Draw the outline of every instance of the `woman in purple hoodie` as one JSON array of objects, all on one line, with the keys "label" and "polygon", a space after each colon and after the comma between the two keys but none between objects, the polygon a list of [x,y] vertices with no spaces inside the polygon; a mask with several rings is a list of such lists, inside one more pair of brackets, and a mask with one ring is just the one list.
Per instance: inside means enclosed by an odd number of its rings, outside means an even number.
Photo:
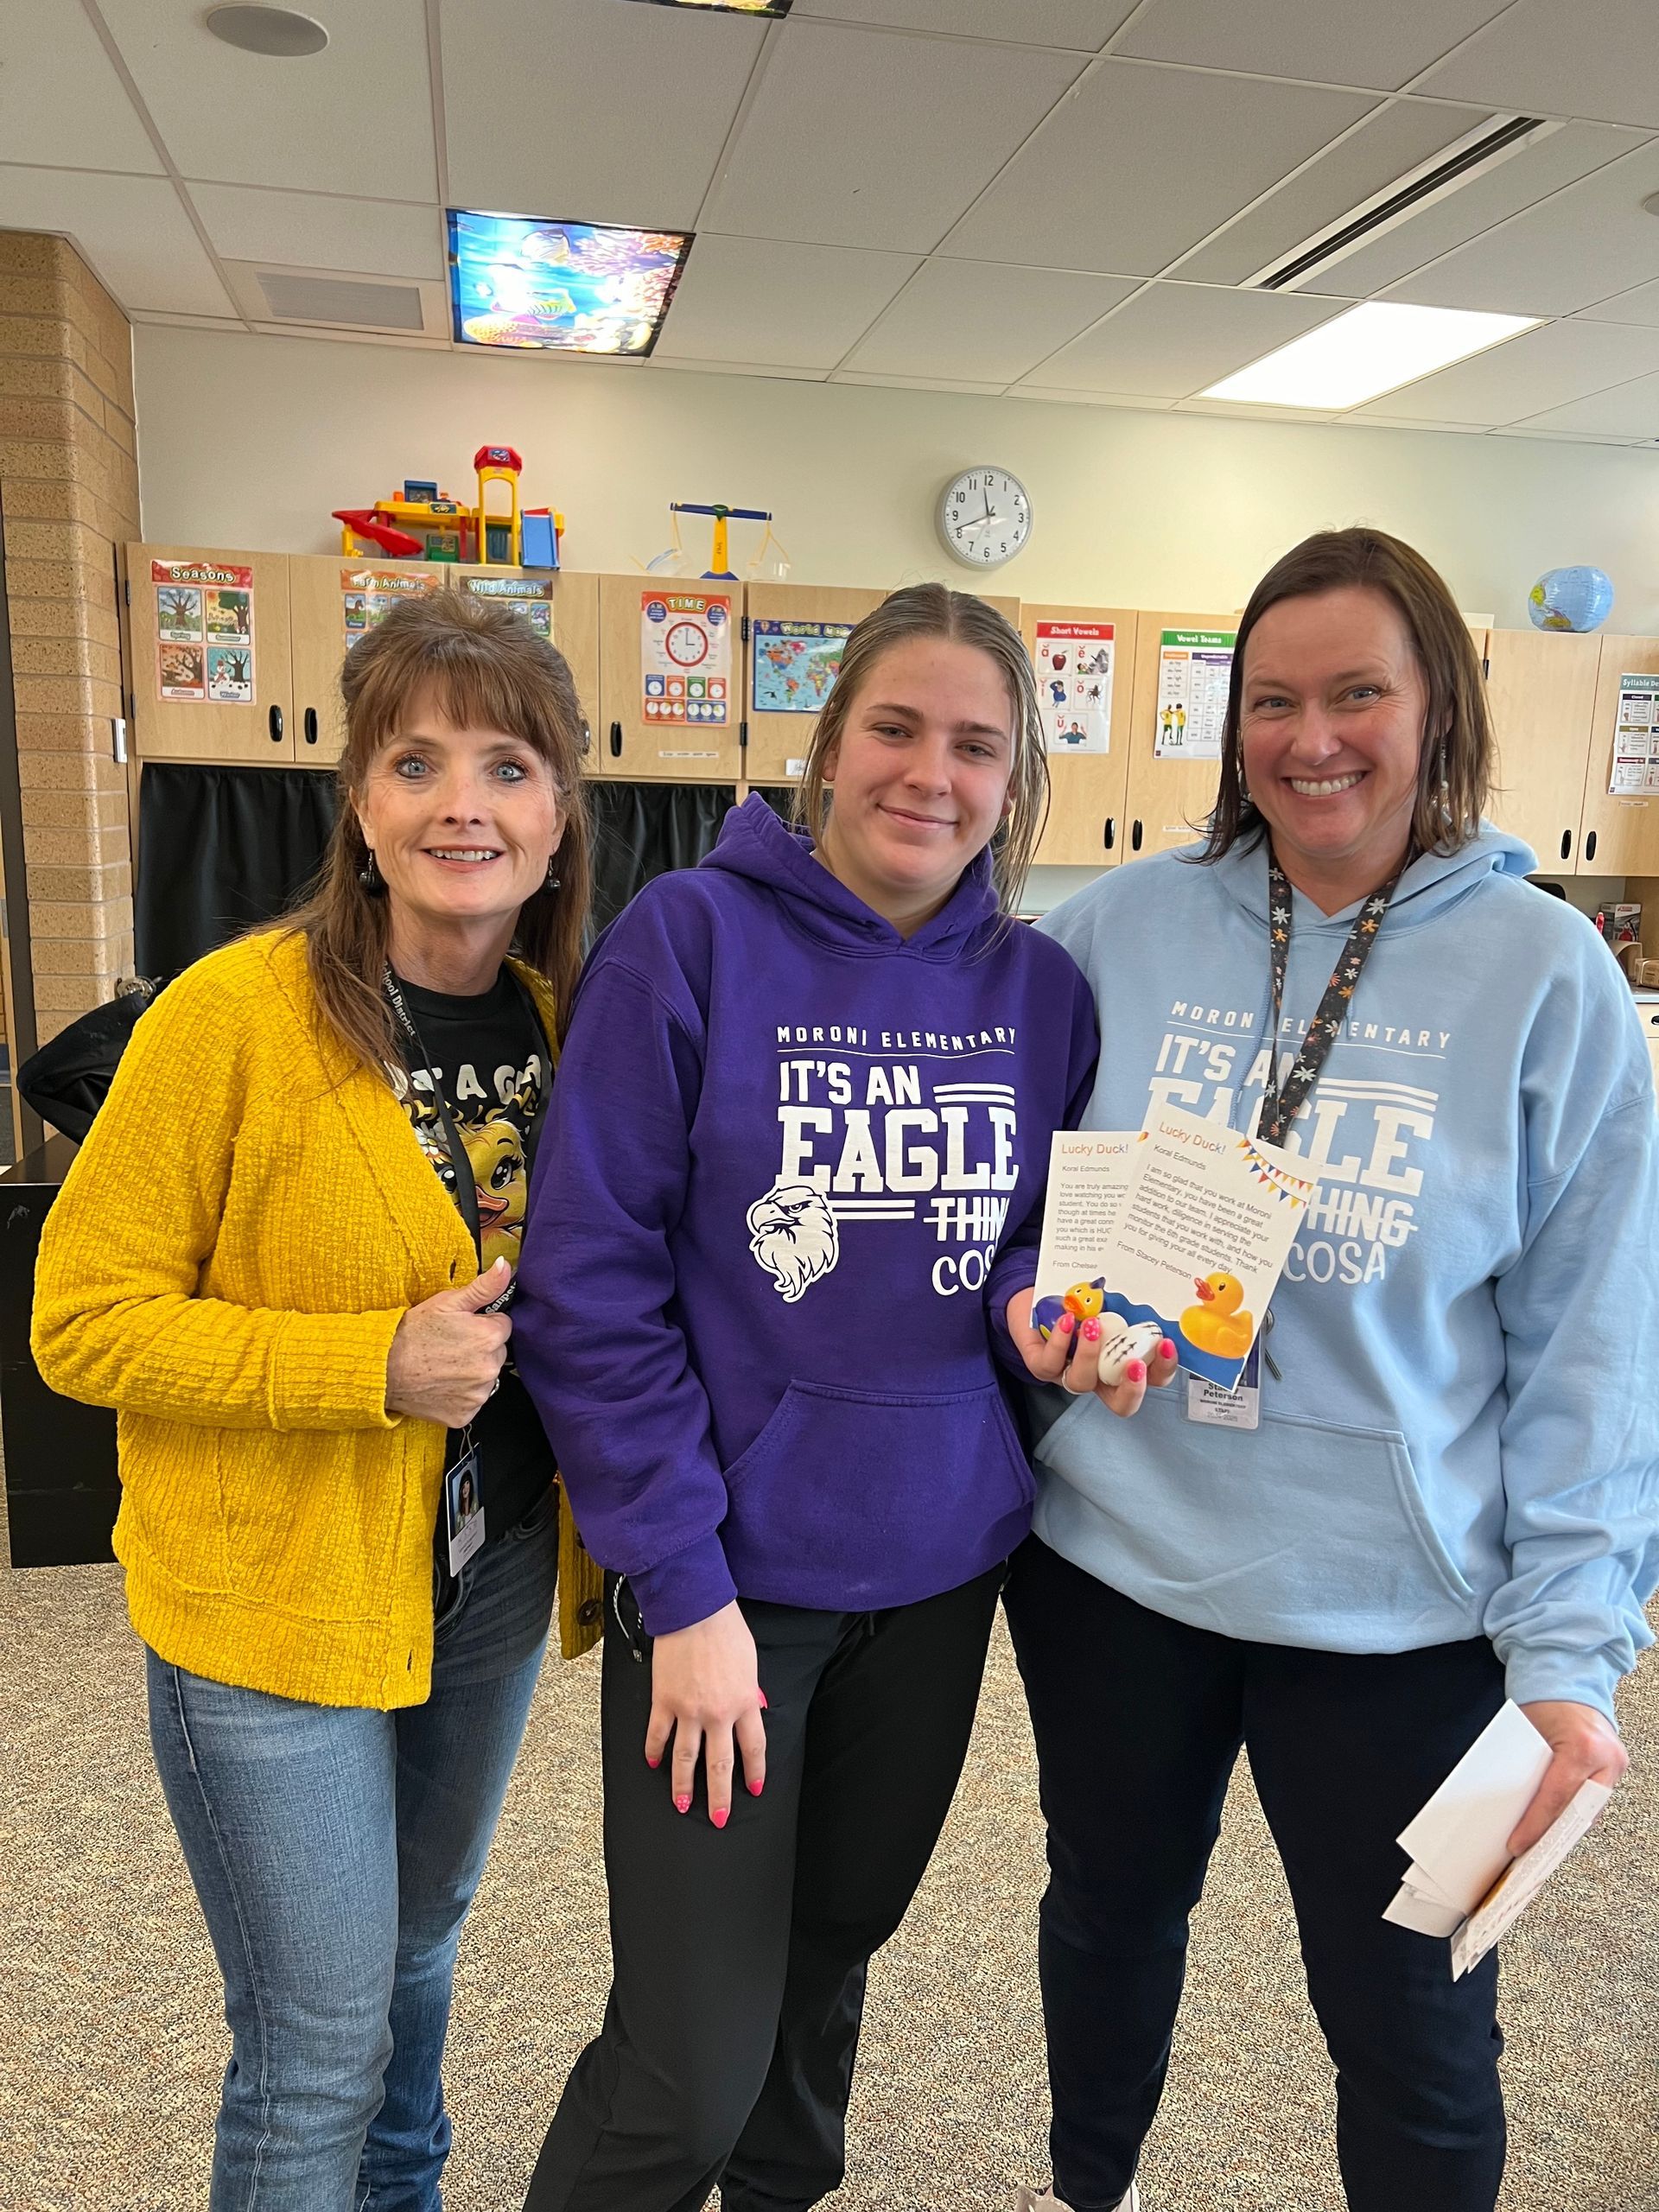
[{"label": "woman in purple hoodie", "polygon": [[[601,1704],[613,1981],[603,2026],[572,2071],[531,2183],[527,2212],[696,2212],[716,2184],[726,2212],[789,2212],[836,2189],[868,1961],[899,1924],[927,1865],[964,1761],[1003,1565],[1029,1527],[1033,1481],[999,1386],[987,1313],[1032,1282],[1050,1136],[1089,1096],[1097,1042],[1090,992],[1067,955],[1008,917],[1039,828],[1048,783],[1034,677],[1017,632],[981,601],[932,584],[896,593],[854,630],[810,752],[794,831],[755,796],[730,815],[707,861],[648,885],[600,941],[581,987],[556,1084],[518,1283],[517,1362],[542,1408],[587,1545],[610,1572]],[[1148,1377],[1097,1382],[1097,1337],[1076,1346],[1067,1384],[1132,1413]]]}]

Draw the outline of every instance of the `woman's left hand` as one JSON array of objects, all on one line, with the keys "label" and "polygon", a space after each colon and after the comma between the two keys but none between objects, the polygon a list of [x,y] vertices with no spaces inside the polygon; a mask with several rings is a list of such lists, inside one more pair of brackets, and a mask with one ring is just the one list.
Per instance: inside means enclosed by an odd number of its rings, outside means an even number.
[{"label": "woman's left hand", "polygon": [[1086,1321],[1074,1332],[1071,1315],[1066,1313],[1047,1339],[1031,1323],[1034,1289],[1017,1293],[1009,1301],[1005,1314],[1010,1337],[1034,1379],[1058,1384],[1072,1395],[1093,1394],[1115,1414],[1128,1418],[1139,1410],[1147,1388],[1164,1388],[1178,1372],[1179,1363],[1173,1343],[1166,1338],[1151,1362],[1131,1361],[1117,1383],[1102,1382],[1097,1372],[1103,1330],[1098,1320]]},{"label": "woman's left hand", "polygon": [[1518,1858],[1546,1833],[1587,1779],[1615,1786],[1628,1766],[1628,1754],[1613,1725],[1596,1708],[1572,1701],[1549,1700],[1524,1705],[1520,1708],[1549,1745],[1554,1757],[1525,1815],[1510,1837],[1508,1848]]}]

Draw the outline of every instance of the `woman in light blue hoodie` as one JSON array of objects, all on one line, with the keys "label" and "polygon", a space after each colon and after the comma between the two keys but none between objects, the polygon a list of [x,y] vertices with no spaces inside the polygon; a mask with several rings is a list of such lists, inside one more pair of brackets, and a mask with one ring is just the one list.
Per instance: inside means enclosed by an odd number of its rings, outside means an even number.
[{"label": "woman in light blue hoodie", "polygon": [[[1096,2212],[1136,2202],[1132,2174],[1160,2098],[1182,1982],[1186,1936],[1241,1745],[1286,1866],[1314,2005],[1337,2067],[1338,2152],[1352,2212],[1492,2212],[1504,2159],[1494,1956],[1454,1983],[1444,1945],[1382,1919],[1406,1864],[1395,1840],[1509,1694],[1550,1743],[1554,1763],[1510,1847],[1525,1849],[1588,1777],[1614,1783],[1624,1768],[1612,1692],[1649,1638],[1642,1608],[1659,1574],[1659,1399],[1634,1368],[1659,1319],[1650,1249],[1659,1221],[1659,1128],[1644,1045],[1624,979],[1586,919],[1525,882],[1535,856],[1482,822],[1492,748],[1478,659],[1445,583],[1411,548],[1370,530],[1310,538],[1258,585],[1239,628],[1216,809],[1205,847],[1115,870],[1047,919],[1096,985],[1103,1038],[1086,1128],[1135,1128],[1159,1102],[1283,1142],[1319,1175],[1319,1194],[1274,1298],[1260,1390],[1216,1413],[1194,1378],[1118,1425],[1090,1400],[1038,1392],[1039,1501],[1007,1598],[1039,1751],[1052,1878],[1041,1911],[1041,1974],[1053,2101],[1052,2192],[1021,2201]],[[1007,1307],[1015,1342],[1031,1343],[1025,1293]]]}]

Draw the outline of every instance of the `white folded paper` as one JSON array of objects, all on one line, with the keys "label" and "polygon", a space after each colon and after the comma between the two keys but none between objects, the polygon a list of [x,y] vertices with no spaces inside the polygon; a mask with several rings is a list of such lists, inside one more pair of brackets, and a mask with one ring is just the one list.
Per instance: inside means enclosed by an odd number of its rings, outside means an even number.
[{"label": "white folded paper", "polygon": [[1520,1916],[1542,1884],[1593,1822],[1611,1794],[1605,1785],[1587,1781],[1545,1835],[1517,1860],[1510,1859],[1507,1840],[1526,1812],[1551,1762],[1551,1748],[1518,1707],[1508,1701],[1397,1840],[1413,1860],[1383,1917],[1397,1925],[1451,1942],[1453,1979],[1469,1971]]}]

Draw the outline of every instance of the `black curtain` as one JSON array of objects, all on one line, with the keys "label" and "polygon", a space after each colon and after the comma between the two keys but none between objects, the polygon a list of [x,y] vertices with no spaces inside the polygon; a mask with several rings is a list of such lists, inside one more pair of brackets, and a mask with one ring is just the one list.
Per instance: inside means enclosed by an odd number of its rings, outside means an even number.
[{"label": "black curtain", "polygon": [[288,907],[315,876],[332,830],[337,804],[334,775],[319,769],[147,765],[141,779],[138,868],[135,893],[135,956],[139,974],[168,980],[200,957]]},{"label": "black curtain", "polygon": [[[166,979],[240,932],[276,915],[294,902],[316,874],[333,827],[337,803],[335,778],[330,771],[161,764],[145,767],[141,785],[138,873],[135,897],[136,963],[140,974]],[[594,828],[594,930],[606,925],[647,880],[669,869],[694,865],[712,848],[735,795],[733,786],[630,784],[594,779],[587,787]],[[785,817],[793,795],[785,790],[762,794]]]}]

